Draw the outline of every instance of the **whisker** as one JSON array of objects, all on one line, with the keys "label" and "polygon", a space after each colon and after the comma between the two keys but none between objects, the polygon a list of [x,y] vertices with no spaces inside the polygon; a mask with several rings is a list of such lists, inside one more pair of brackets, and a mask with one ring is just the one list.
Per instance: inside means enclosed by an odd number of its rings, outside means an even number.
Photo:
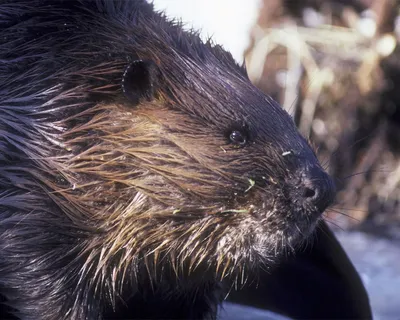
[{"label": "whisker", "polygon": [[390,173],[393,171],[389,170],[367,170],[369,171],[364,171],[352,174],[348,176],[341,178],[342,179],[348,179],[355,176],[368,173]]},{"label": "whisker", "polygon": [[[357,140],[352,144],[348,147],[347,146],[346,150],[349,149],[353,148],[359,143],[367,139],[368,138],[372,137],[375,133],[375,131],[379,131],[376,129],[375,130],[368,134],[364,137]],[[336,157],[339,152],[339,151],[343,151],[338,148],[337,150],[333,152],[328,160],[321,165],[324,167],[327,165],[329,165],[329,163],[332,159],[332,158]]]},{"label": "whisker", "polygon": [[333,221],[326,217],[322,218],[329,224],[333,225],[334,226],[342,231],[345,231],[345,229],[335,222],[333,222]]},{"label": "whisker", "polygon": [[338,208],[334,207],[336,208],[330,208],[326,210],[330,210],[334,209],[339,210],[343,210],[348,211],[361,212],[366,213],[370,211],[366,210],[357,209],[347,208]]},{"label": "whisker", "polygon": [[329,210],[342,215],[347,217],[359,223],[362,221],[352,216],[341,211],[336,210],[332,208],[331,208],[326,210],[330,211]]},{"label": "whisker", "polygon": [[[327,232],[322,226],[323,225],[318,224],[317,227],[324,235],[330,239],[335,240],[334,234],[333,236],[332,234]],[[330,222],[329,218],[328,217],[324,217],[323,220],[324,221],[328,223]],[[318,241],[318,238],[316,234],[315,241]],[[336,225],[337,228],[341,228],[341,230],[343,230],[340,226]],[[333,222],[332,223],[333,225]]]}]

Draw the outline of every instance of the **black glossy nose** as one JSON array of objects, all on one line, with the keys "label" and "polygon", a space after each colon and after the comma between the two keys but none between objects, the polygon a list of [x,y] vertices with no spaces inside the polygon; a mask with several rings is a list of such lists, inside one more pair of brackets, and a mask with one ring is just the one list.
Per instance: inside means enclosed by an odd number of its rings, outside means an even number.
[{"label": "black glossy nose", "polygon": [[329,175],[321,169],[323,168],[315,167],[310,169],[305,169],[300,171],[300,178],[297,182],[295,188],[293,189],[292,196],[296,203],[300,204],[309,211],[316,211],[321,214],[325,209],[333,203],[336,192],[333,181]]}]

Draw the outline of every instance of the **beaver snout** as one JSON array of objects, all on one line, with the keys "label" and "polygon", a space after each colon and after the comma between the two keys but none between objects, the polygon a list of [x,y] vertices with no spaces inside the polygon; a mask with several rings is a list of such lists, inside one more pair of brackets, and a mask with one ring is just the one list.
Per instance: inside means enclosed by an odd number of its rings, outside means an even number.
[{"label": "beaver snout", "polygon": [[312,214],[321,214],[329,206],[333,203],[336,192],[335,186],[331,177],[321,168],[316,166],[311,168],[303,168],[299,170],[298,175],[301,178],[293,183],[289,194],[293,203],[294,203],[304,210]]}]

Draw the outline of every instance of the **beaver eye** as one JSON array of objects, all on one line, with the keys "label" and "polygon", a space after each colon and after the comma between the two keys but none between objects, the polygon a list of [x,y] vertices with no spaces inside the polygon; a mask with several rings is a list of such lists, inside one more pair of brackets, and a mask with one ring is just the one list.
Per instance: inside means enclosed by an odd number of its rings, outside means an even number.
[{"label": "beaver eye", "polygon": [[247,140],[247,135],[242,132],[238,130],[235,130],[231,132],[229,136],[230,141],[237,146],[241,147],[245,145],[246,145],[248,138]]}]

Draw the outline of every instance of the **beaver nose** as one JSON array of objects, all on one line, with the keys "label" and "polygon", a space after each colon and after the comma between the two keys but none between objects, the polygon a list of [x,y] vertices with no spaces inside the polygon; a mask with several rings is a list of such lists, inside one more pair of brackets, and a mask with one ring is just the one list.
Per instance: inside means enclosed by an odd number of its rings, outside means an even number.
[{"label": "beaver nose", "polygon": [[319,167],[313,167],[313,168],[300,171],[300,177],[294,189],[292,189],[292,195],[294,202],[303,205],[301,206],[313,212],[322,213],[327,207],[333,203],[336,192],[333,181],[330,176]]}]

